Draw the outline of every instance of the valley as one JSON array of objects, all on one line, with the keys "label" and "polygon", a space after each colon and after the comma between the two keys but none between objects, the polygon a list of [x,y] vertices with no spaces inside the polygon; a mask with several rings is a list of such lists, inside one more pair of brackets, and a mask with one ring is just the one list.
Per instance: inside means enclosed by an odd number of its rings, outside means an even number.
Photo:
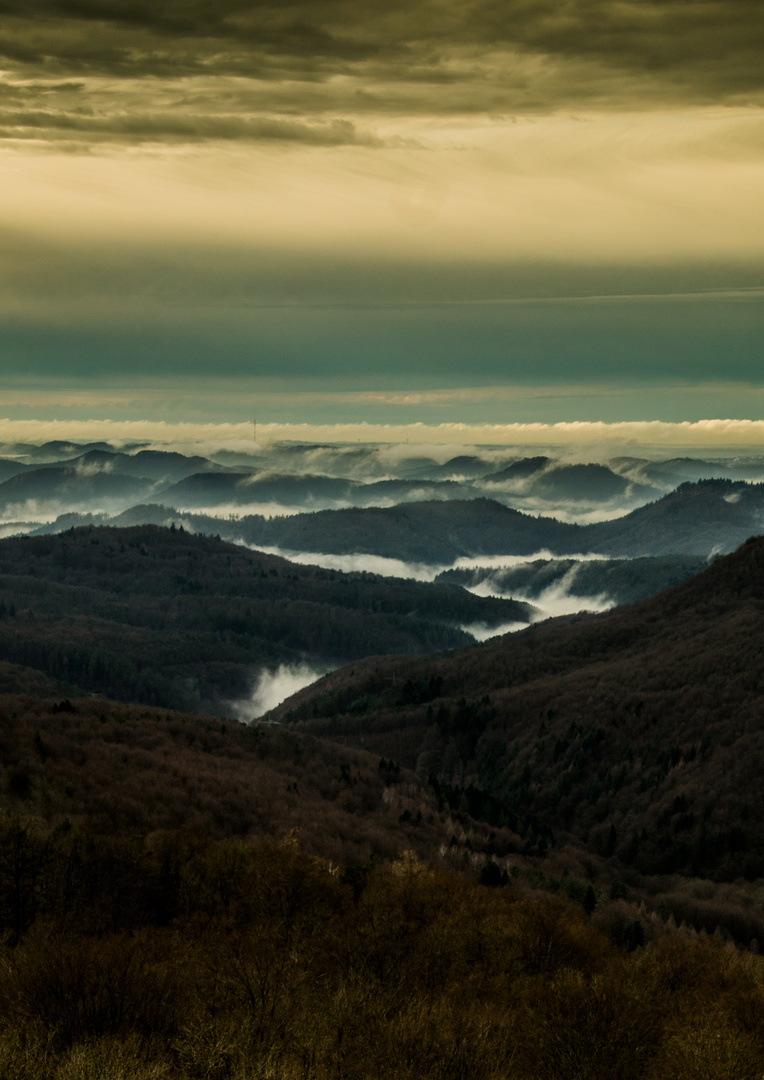
[{"label": "valley", "polygon": [[[397,1063],[394,1075],[435,1075],[445,1059],[476,1077],[530,1080],[559,1068],[549,1023],[562,1031],[559,1053],[590,1061],[603,1075],[668,1080],[697,1043],[695,1016],[744,1062],[759,1062],[759,942],[764,941],[764,812],[756,792],[764,754],[760,642],[764,633],[764,540],[758,537],[763,498],[753,476],[692,476],[686,462],[619,465],[657,498],[608,519],[562,520],[475,494],[474,481],[516,484],[535,476],[534,498],[565,476],[591,499],[624,494],[600,468],[550,467],[549,457],[511,462],[402,463],[399,478],[364,483],[404,502],[270,514],[208,513],[211,490],[225,510],[241,487],[240,462],[91,448],[84,467],[73,445],[56,464],[30,462],[3,483],[66,501],[54,520],[29,522],[0,540],[0,924],[10,959],[0,974],[0,1020],[20,1034],[33,1080],[54,1060],[63,1080],[83,1053],[132,1075],[161,1065],[167,1078],[241,1076],[266,1054],[281,1076],[332,1076],[337,1062],[365,1076],[370,1053]],[[205,512],[131,500],[158,489],[196,494]],[[323,476],[323,496],[348,498],[358,480]],[[0,1041],[2,1067],[17,1080],[21,1042]],[[276,501],[299,489],[268,477],[258,487]],[[165,1003],[148,1015],[140,1004],[148,993]],[[95,1003],[72,1013],[70,999]],[[331,1007],[321,1021],[316,994]]]}]

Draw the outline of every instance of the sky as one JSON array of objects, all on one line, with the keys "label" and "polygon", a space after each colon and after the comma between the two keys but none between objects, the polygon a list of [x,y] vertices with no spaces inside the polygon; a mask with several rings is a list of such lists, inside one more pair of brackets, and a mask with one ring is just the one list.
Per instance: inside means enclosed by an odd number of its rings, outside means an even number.
[{"label": "sky", "polygon": [[365,425],[373,438],[383,431],[465,431],[465,441],[500,441],[503,424],[531,433],[534,425],[672,425],[674,444],[703,420],[764,420],[764,10],[758,0],[282,0],[0,0],[0,426],[41,423],[74,432],[132,425],[260,425],[312,437]]}]

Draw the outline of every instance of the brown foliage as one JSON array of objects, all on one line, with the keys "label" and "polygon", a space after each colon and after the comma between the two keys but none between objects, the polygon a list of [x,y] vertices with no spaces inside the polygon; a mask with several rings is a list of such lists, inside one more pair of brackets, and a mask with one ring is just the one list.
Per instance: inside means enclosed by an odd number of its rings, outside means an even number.
[{"label": "brown foliage", "polygon": [[764,732],[758,719],[764,694],[759,645],[764,629],[764,539],[756,538],[693,579],[640,604],[599,615],[552,620],[480,646],[418,660],[376,659],[335,673],[282,706],[279,715],[318,735],[373,749],[433,778],[453,810],[464,796],[471,814],[518,831],[530,846],[573,838],[604,858],[614,858],[642,874],[679,874],[724,880],[764,878],[764,804],[753,797],[764,760]]},{"label": "brown foliage", "polygon": [[[156,837],[142,855],[133,847],[135,873],[129,911],[104,880],[120,838],[81,837],[89,854],[83,873],[93,885],[40,908],[34,926],[0,954],[0,1068],[6,1080],[128,1080],[244,1080],[252,1077],[465,1080],[665,1080],[760,1076],[764,1065],[764,960],[713,941],[674,935],[625,955],[587,924],[579,907],[557,900],[486,889],[422,863],[411,852],[388,866],[367,867],[360,880],[300,851],[292,840],[255,846],[236,840],[193,845],[170,835]],[[73,838],[51,835],[45,876],[57,881],[70,861]],[[113,905],[111,920],[87,914],[95,898],[102,908]],[[156,901],[163,889],[176,897],[173,909]]]}]

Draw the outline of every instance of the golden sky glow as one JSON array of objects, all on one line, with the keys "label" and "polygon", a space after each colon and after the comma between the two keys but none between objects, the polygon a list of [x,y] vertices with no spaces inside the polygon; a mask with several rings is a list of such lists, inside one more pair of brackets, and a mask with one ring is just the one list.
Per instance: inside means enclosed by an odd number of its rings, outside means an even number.
[{"label": "golden sky glow", "polygon": [[[651,384],[654,418],[682,419],[673,385],[725,383],[730,411],[762,380],[764,253],[764,13],[757,0],[553,0],[251,3],[244,0],[9,0],[0,5],[0,363],[6,375],[0,413],[29,408],[51,393],[62,409],[139,408],[147,378],[163,382],[162,409],[173,409],[167,381],[183,380],[179,398],[211,376],[231,381],[230,404],[266,391],[269,379],[287,380],[279,394],[325,393],[325,419],[339,419],[331,394],[378,390],[370,420],[410,404],[394,394],[435,394],[488,386]],[[535,297],[547,304],[542,318],[526,307]],[[559,419],[548,400],[538,419]],[[602,296],[621,297],[621,306],[602,307]],[[700,321],[688,310],[688,296],[697,298]],[[277,418],[290,418],[283,400]]]}]

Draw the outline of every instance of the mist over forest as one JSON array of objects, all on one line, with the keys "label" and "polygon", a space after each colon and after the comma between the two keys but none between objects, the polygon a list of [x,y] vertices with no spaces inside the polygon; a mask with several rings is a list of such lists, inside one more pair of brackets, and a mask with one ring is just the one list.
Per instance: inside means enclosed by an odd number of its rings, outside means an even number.
[{"label": "mist over forest", "polygon": [[[224,447],[61,442],[4,445],[0,459],[0,527],[3,536],[52,536],[73,529],[130,529],[148,525],[216,538],[293,563],[293,575],[305,582],[303,567],[318,567],[353,580],[386,579],[394,591],[403,580],[419,581],[422,596],[430,585],[448,585],[464,597],[443,620],[436,636],[374,638],[371,613],[352,653],[343,645],[310,643],[304,625],[288,634],[289,647],[261,644],[250,650],[246,674],[229,675],[227,689],[194,674],[200,688],[179,696],[176,705],[224,708],[249,719],[271,710],[283,697],[361,652],[441,648],[515,631],[539,619],[634,603],[701,571],[710,559],[742,542],[764,519],[764,458],[736,456],[660,458],[603,454],[602,450],[528,455],[505,447],[475,447],[454,455],[454,446],[279,443],[232,449]],[[11,587],[18,607],[25,607],[25,584]],[[490,600],[506,603],[503,616],[487,609]],[[422,618],[420,602],[407,618]]]},{"label": "mist over forest", "polygon": [[764,228],[764,8],[759,0],[385,0],[1,0],[0,22],[0,1080],[764,1080]]},{"label": "mist over forest", "polygon": [[116,513],[139,503],[157,503],[174,509],[222,517],[258,514],[270,517],[310,510],[394,506],[402,503],[486,498],[528,513],[581,523],[610,520],[662,497],[683,483],[711,479],[758,483],[764,480],[764,457],[729,455],[710,460],[695,456],[664,459],[603,454],[602,448],[531,455],[505,448],[475,447],[473,452],[454,454],[454,445],[413,447],[406,444],[317,445],[306,443],[253,445],[249,452],[200,446],[194,454],[140,443],[116,446],[103,442],[82,445],[57,441],[40,445],[6,444],[0,448],[0,520],[4,523],[51,520],[64,513]]},{"label": "mist over forest", "polygon": [[[116,1080],[161,1059],[167,1078],[239,1076],[264,1055],[295,1077],[368,1073],[369,1044],[393,1061],[416,1061],[416,1076],[451,1077],[442,1062],[460,1060],[458,1075],[569,1078],[559,1060],[592,1061],[593,1076],[682,1077],[698,1046],[697,1009],[715,1040],[702,1050],[714,1076],[760,1076],[764,1011],[764,853],[758,781],[764,753],[761,742],[764,459],[534,456],[485,447],[453,457],[452,448],[293,444],[239,450],[57,443],[7,446],[0,461],[0,867],[15,866],[15,876],[0,873],[0,935],[9,960],[0,970],[0,1021],[19,1034],[4,1046],[11,1080],[37,1080],[49,1060]],[[373,1034],[348,1032],[354,1018],[375,1013]],[[161,1006],[149,1017],[141,1000],[159,992]],[[332,1001],[330,1019],[320,1021],[317,994]],[[308,1073],[296,1058],[308,1054],[320,1063]]]}]

